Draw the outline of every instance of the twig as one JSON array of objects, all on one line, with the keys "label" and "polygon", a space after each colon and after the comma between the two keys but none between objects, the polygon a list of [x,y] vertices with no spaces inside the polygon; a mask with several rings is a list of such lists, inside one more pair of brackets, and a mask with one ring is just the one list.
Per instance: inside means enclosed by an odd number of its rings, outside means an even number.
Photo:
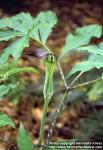
[{"label": "twig", "polygon": [[86,86],[93,83],[98,82],[102,80],[103,80],[103,79],[99,78],[97,79],[83,83],[77,85],[72,87],[68,88],[70,90],[75,89],[81,87]]},{"label": "twig", "polygon": [[76,77],[70,84],[68,87],[68,89],[76,82],[83,73],[84,72],[80,72]]},{"label": "twig", "polygon": [[62,68],[59,62],[58,61],[58,66],[62,79],[64,82],[65,88],[68,89],[68,86],[66,81],[64,75]]},{"label": "twig", "polygon": [[64,94],[63,98],[60,103],[59,107],[56,111],[56,114],[52,122],[51,126],[48,131],[48,133],[46,137],[45,144],[45,146],[48,145],[50,139],[53,133],[53,131],[55,127],[57,120],[57,119],[59,116],[62,110],[63,105],[65,100],[66,99],[69,92],[66,90]]}]

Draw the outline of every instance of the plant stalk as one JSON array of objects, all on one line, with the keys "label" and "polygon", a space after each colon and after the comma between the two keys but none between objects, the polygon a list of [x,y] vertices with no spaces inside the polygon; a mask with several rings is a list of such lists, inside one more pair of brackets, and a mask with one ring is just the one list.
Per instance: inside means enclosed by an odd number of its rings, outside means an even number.
[{"label": "plant stalk", "polygon": [[65,87],[67,90],[68,87],[67,82],[66,82],[64,74],[61,66],[58,60],[58,66],[62,79],[64,82]]},{"label": "plant stalk", "polygon": [[69,90],[66,89],[63,97],[61,101],[58,109],[57,109],[55,117],[52,122],[50,129],[49,128],[48,133],[45,141],[45,145],[49,143],[47,142],[49,142],[52,135],[53,129],[54,129],[58,118],[62,110],[63,105],[69,93]]},{"label": "plant stalk", "polygon": [[103,81],[103,79],[99,78],[97,79],[93,79],[95,80],[85,82],[74,86],[72,87],[68,87],[68,90],[71,90],[79,88],[85,86],[95,83],[101,81]]}]

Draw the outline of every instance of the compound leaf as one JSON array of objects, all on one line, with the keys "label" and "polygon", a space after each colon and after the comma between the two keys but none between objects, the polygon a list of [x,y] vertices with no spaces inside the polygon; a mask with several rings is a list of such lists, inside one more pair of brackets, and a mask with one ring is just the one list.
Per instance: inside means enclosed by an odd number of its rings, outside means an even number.
[{"label": "compound leaf", "polygon": [[23,12],[21,13],[20,13],[12,17],[4,18],[0,19],[0,29],[5,29],[9,28],[20,32],[24,35],[26,35],[31,28],[32,28],[33,24],[33,19],[29,13],[25,13]]},{"label": "compound leaf", "polygon": [[31,38],[35,39],[36,40],[44,43],[44,45],[49,35],[52,30],[52,29],[57,22],[56,14],[55,13],[51,11],[46,11],[48,12],[43,12],[39,13],[35,19],[34,20],[34,27],[32,31],[31,32]]},{"label": "compound leaf", "polygon": [[66,43],[63,49],[63,55],[67,53],[72,50],[74,50],[82,46],[87,45],[88,45],[91,39],[91,38],[95,37],[99,38],[101,35],[102,31],[102,27],[99,25],[95,24],[93,25],[89,25],[82,27],[76,29],[74,34],[70,33],[69,32],[66,39]]},{"label": "compound leaf", "polygon": [[84,46],[77,49],[81,51],[81,52],[84,51],[88,51],[88,52],[96,55],[100,55],[103,56],[103,43],[100,43],[98,46],[94,45]]},{"label": "compound leaf", "polygon": [[75,64],[70,72],[67,76],[67,78],[72,75],[76,73],[77,72],[82,72],[80,71],[85,72],[90,70],[94,67],[93,66],[92,62],[86,61],[82,61],[82,62]]},{"label": "compound leaf", "polygon": [[14,61],[16,62],[9,63],[3,64],[5,65],[0,66],[0,81],[2,84],[0,86],[0,98],[6,95],[10,90],[15,88],[16,86],[17,88],[18,83],[8,83],[9,79],[10,79],[17,74],[21,73],[22,72],[35,72],[36,74],[37,71],[38,70],[33,67],[21,67],[17,66],[18,62],[19,61]]},{"label": "compound leaf", "polygon": [[1,98],[7,94],[10,90],[15,88],[17,85],[15,84],[9,83],[11,84],[4,84],[0,85],[0,98]]},{"label": "compound leaf", "polygon": [[23,35],[20,33],[20,32],[8,30],[9,31],[0,31],[0,41],[6,41],[10,40],[10,39],[15,37]]},{"label": "compound leaf", "polygon": [[27,36],[23,36],[25,37],[22,37],[12,43],[6,48],[5,47],[4,52],[5,53],[1,54],[0,59],[0,65],[2,65],[6,63],[10,55],[11,56],[12,55],[16,60],[20,57],[22,52],[24,48],[29,46],[29,40]]},{"label": "compound leaf", "polygon": [[93,54],[89,56],[88,59],[89,61],[93,61],[97,60],[102,63],[103,61],[103,56],[97,55],[93,55]]},{"label": "compound leaf", "polygon": [[15,128],[15,124],[14,123],[8,115],[3,113],[0,113],[0,127],[9,126],[13,127],[14,128]]},{"label": "compound leaf", "polygon": [[21,67],[17,66],[17,62],[18,63],[16,60],[15,62],[9,63],[7,63],[0,67],[0,80],[3,81],[8,80],[8,79],[12,77],[10,76],[12,76],[19,73],[24,72],[35,72],[36,74],[37,71],[38,70],[33,67]]},{"label": "compound leaf", "polygon": [[33,27],[33,20],[32,16],[28,13],[21,13],[19,14],[18,14],[12,17],[9,17],[0,19],[0,41],[7,41],[11,39],[11,38],[20,37],[20,38],[15,41],[8,46],[8,47],[4,49],[4,53],[0,56],[0,65],[4,64],[8,59],[11,54],[15,59],[18,59],[21,55],[22,52],[24,48],[29,46],[29,34]]},{"label": "compound leaf", "polygon": [[[99,69],[103,67],[103,57],[98,56],[100,57],[93,56],[91,57],[89,57],[88,60],[84,61],[81,62],[74,65],[72,69],[67,76],[67,78],[72,75],[76,73],[77,72],[86,72],[94,68],[95,68]],[[96,58],[101,58],[99,59],[94,59]]]}]

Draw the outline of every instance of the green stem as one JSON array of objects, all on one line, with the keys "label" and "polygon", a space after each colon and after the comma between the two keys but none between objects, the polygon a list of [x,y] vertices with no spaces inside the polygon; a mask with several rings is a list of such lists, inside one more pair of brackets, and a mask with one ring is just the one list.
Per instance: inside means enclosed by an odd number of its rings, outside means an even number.
[{"label": "green stem", "polygon": [[52,122],[50,129],[48,131],[47,138],[46,136],[45,144],[47,144],[49,142],[52,135],[52,132],[55,127],[56,123],[57,120],[62,110],[63,105],[69,93],[70,92],[66,89],[63,97],[60,103],[59,107],[56,112],[56,114]]},{"label": "green stem", "polygon": [[64,82],[65,87],[67,90],[68,87],[67,82],[66,82],[64,74],[61,66],[58,60],[58,66],[62,79]]},{"label": "green stem", "polygon": [[63,99],[62,98],[59,110],[59,114],[61,112],[63,105],[66,99],[69,92],[69,90],[66,90],[64,94]]},{"label": "green stem", "polygon": [[39,71],[33,67],[20,67],[22,68],[18,67],[15,69],[16,68],[12,69],[11,70],[11,75],[16,73],[25,72],[32,72],[37,73]]},{"label": "green stem", "polygon": [[[46,120],[46,116],[48,109],[49,100],[47,99],[45,99],[44,110],[43,109],[43,114],[40,127],[39,137],[38,142],[38,146],[41,146],[42,142],[44,129]],[[39,148],[40,150],[40,147]]]},{"label": "green stem", "polygon": [[82,83],[72,87],[68,88],[68,90],[71,90],[76,89],[81,87],[86,86],[90,84],[92,84],[96,82],[102,81],[103,79],[99,78],[91,81],[90,81]]},{"label": "green stem", "polygon": [[35,39],[35,41],[39,43],[42,47],[50,53],[53,54],[51,50],[47,47],[47,45],[40,41]]}]

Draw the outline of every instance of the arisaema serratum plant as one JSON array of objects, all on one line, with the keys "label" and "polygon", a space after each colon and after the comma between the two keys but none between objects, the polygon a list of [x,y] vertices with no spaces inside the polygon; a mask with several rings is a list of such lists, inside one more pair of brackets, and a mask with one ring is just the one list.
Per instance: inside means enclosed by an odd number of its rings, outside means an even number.
[{"label": "arisaema serratum plant", "polygon": [[[60,102],[60,104],[56,114],[49,131],[53,130],[54,127],[57,119],[62,109],[64,102],[65,101],[70,90],[93,83],[102,79],[103,79],[103,76],[102,76],[95,80],[80,84],[74,86],[74,84],[83,73],[89,71],[94,68],[95,68],[99,69],[103,67],[103,42],[98,45],[89,45],[90,42],[93,37],[97,38],[101,38],[100,37],[102,33],[102,28],[101,26],[96,24],[92,25],[88,25],[83,27],[77,28],[74,32],[74,34],[70,33],[67,34],[66,42],[63,48],[61,48],[60,52],[60,56],[56,57],[55,56],[50,48],[49,49],[46,43],[48,38],[48,37],[52,30],[52,29],[57,22],[57,18],[55,13],[51,11],[46,11],[48,12],[43,12],[39,13],[36,17],[32,17],[29,13],[21,13],[15,16],[1,19],[0,22],[0,41],[7,41],[12,39],[12,41],[10,45],[6,48],[5,48],[3,52],[0,56],[0,89],[2,94],[0,96],[1,97],[7,94],[11,89],[15,89],[15,87],[19,83],[13,84],[15,83],[10,83],[10,78],[16,74],[22,72],[26,71],[30,71],[37,72],[36,68],[30,67],[22,67],[24,68],[19,67],[17,63],[19,58],[22,56],[22,51],[23,53],[24,48],[29,47],[29,42],[31,39],[34,40],[39,43],[40,47],[38,47],[43,49],[43,51],[39,49],[36,52],[29,54],[36,57],[44,58],[45,75],[45,79],[43,92],[44,96],[44,110],[40,128],[38,143],[38,147],[42,144],[43,140],[43,136],[44,128],[46,120],[46,115],[48,110],[48,106],[51,100],[53,93],[54,88],[53,87],[53,75],[55,71],[55,66],[58,66],[58,68],[60,72],[62,80],[64,81],[65,91],[63,98]],[[61,66],[61,59],[62,59],[70,53],[75,51],[84,52],[88,52],[88,57],[84,61],[80,62],[73,66],[72,70],[68,73],[64,74],[63,70]],[[20,150],[25,150],[22,145],[23,142],[21,137],[22,137],[26,134],[19,134],[18,145],[20,146],[18,146]],[[68,86],[67,81],[68,77],[78,72],[80,72]],[[20,133],[24,132],[23,126],[21,124],[20,127]],[[31,147],[31,142],[29,142],[29,150],[33,150],[32,145]],[[48,134],[46,142],[49,141],[50,135],[48,132]],[[11,64],[9,61],[9,57],[10,59],[12,55],[13,58]],[[27,145],[23,146],[28,150],[28,149]],[[20,143],[20,139],[22,142]]]}]

